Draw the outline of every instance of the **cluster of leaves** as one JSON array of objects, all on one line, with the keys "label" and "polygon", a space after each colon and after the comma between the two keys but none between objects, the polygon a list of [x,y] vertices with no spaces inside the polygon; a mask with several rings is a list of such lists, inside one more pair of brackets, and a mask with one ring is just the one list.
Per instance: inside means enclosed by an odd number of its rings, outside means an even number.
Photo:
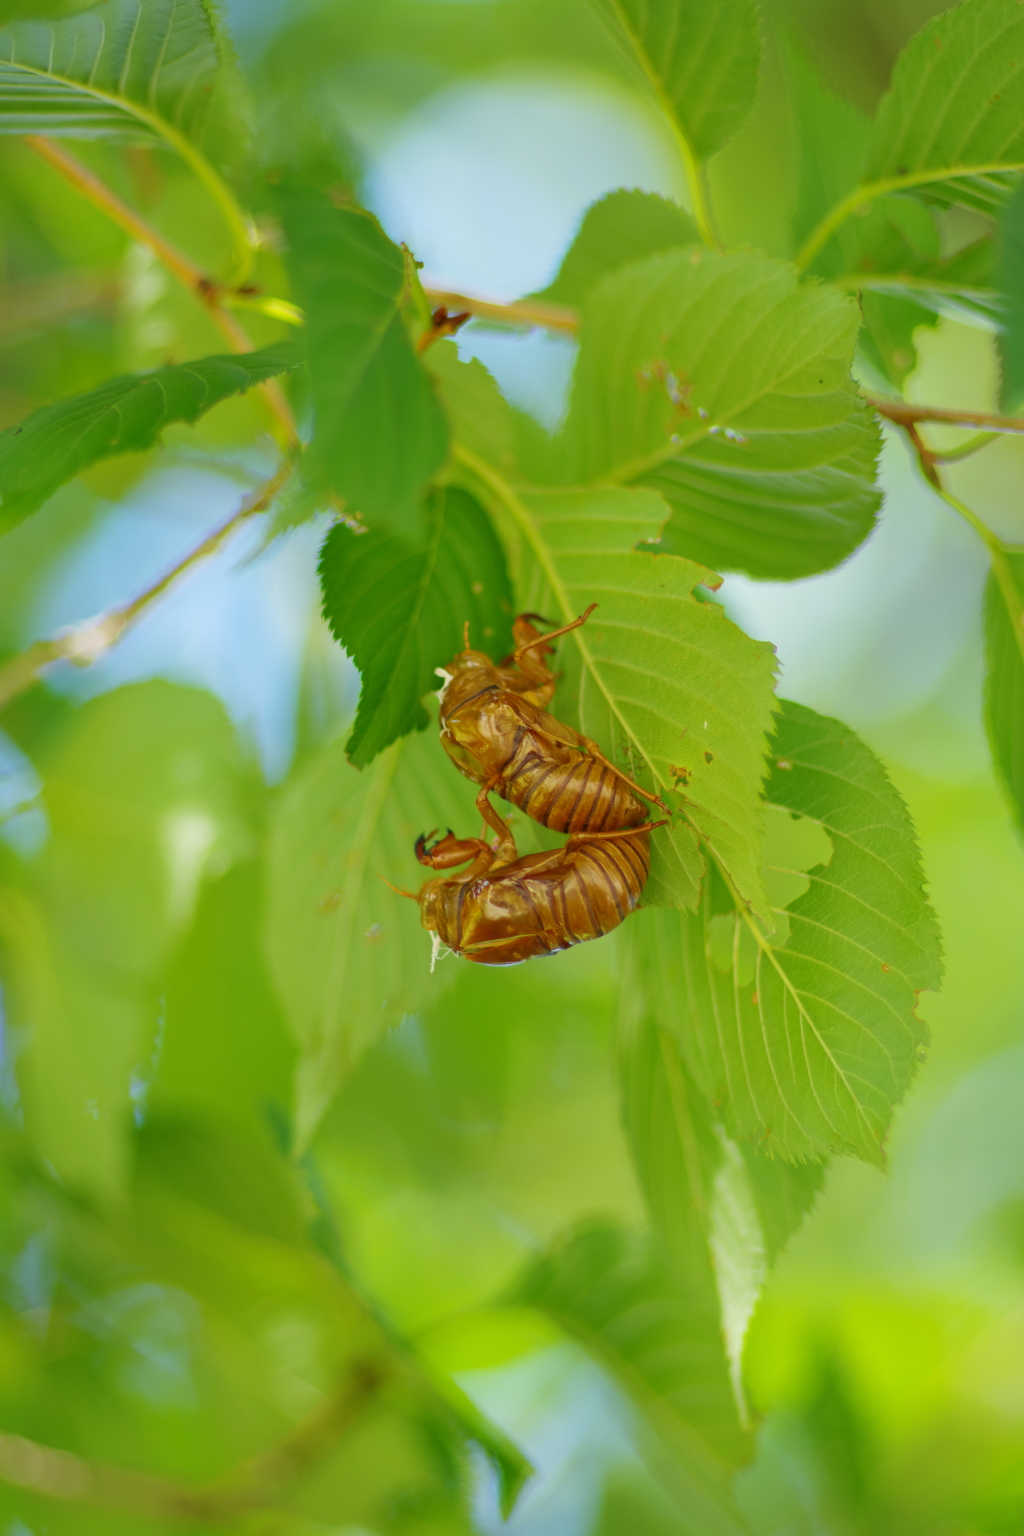
[{"label": "cluster of leaves", "polygon": [[[318,1138],[339,1093],[375,1042],[412,1015],[438,1016],[466,983],[452,962],[431,974],[416,909],[384,882],[415,883],[414,837],[434,825],[469,831],[473,796],[438,746],[424,701],[463,634],[500,659],[518,609],[567,621],[596,601],[597,615],[563,644],[557,710],[668,802],[672,822],[656,836],[646,906],[622,932],[620,1079],[623,1123],[646,1204],[645,1225],[592,1224],[561,1234],[506,1295],[586,1345],[633,1399],[683,1531],[739,1533],[730,1474],[750,1451],[742,1365],[745,1334],[772,1261],[807,1211],[831,1155],[852,1154],[879,1165],[893,1108],[906,1092],[925,1044],[916,995],[940,984],[940,951],[906,808],[873,755],[846,726],[775,698],[773,648],[742,633],[714,599],[722,571],[787,581],[832,569],[865,542],[877,519],[879,425],[850,373],[855,358],[896,389],[913,364],[913,330],[949,309],[1001,317],[1005,408],[1024,399],[1024,13],[1017,0],[966,0],[911,41],[872,124],[827,91],[801,56],[788,62],[803,159],[790,260],[718,248],[706,166],[747,117],[757,89],[761,25],[754,0],[599,0],[594,6],[635,78],[668,116],[685,164],[693,212],[647,193],[619,190],[591,207],[543,300],[576,312],[580,345],[565,422],[550,436],[507,402],[486,370],[437,337],[415,261],[330,177],[296,159],[259,178],[261,213],[280,233],[289,296],[262,309],[303,323],[302,339],[162,366],[47,404],[0,435],[0,530],[26,520],[63,484],[111,455],[148,450],[174,423],[193,423],[227,397],[296,373],[293,397],[310,423],[276,527],[335,510],[319,559],[325,618],[362,675],[355,723],[305,756],[271,807],[212,698],[159,683],[116,691],[27,743],[40,774],[50,836],[39,858],[4,870],[0,926],[11,1015],[26,1043],[16,1071],[25,1128],[10,1133],[23,1164],[6,1247],[20,1253],[30,1229],[55,1233],[64,1306],[103,1314],[102,1278],[128,1266],[163,1319],[197,1304],[204,1319],[203,1387],[189,1446],[166,1446],[125,1407],[118,1457],[193,1482],[245,1462],[292,1423],[267,1355],[277,1318],[299,1319],[319,1364],[304,1402],[380,1377],[370,1405],[285,1510],[265,1499],[296,1533],[357,1520],[383,1531],[467,1529],[468,1447],[482,1445],[511,1489],[523,1467],[448,1384],[386,1331],[348,1280],[315,1173]],[[114,0],[60,20],[23,20],[0,33],[0,133],[161,145],[178,153],[219,209],[232,242],[224,277],[196,292],[207,309],[250,300],[251,228],[228,185],[225,136],[241,134],[236,76],[206,0]],[[225,960],[239,986],[258,967],[254,1016],[284,1014],[294,1046],[247,1088],[248,1039],[218,1036],[216,997],[184,994],[182,945],[199,903],[245,903],[248,951]],[[1023,816],[1024,557],[995,542],[988,607],[988,716],[996,758]],[[52,1370],[35,1354],[40,1399],[9,1427],[63,1422],[68,1448],[107,1461],[115,1450],[87,1434],[77,1342]],[[212,1146],[188,1119],[185,1083],[219,1077],[218,1114],[233,1103],[241,1138]],[[62,1491],[0,1440],[0,1469],[19,1519]],[[169,1040],[129,1157],[133,1077],[162,1006]],[[254,1129],[261,1096],[279,1105],[290,1163]],[[47,1327],[112,1339],[116,1324],[54,1314]],[[235,1520],[227,1493],[210,1518]]]}]

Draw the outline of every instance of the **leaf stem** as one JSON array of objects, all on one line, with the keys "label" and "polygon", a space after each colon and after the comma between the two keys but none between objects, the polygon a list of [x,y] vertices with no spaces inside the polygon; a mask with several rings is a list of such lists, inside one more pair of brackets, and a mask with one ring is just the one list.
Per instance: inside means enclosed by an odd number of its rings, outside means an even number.
[{"label": "leaf stem", "polygon": [[1022,661],[1024,661],[1024,600],[1017,586],[1009,563],[1005,544],[969,507],[939,482],[932,481],[934,488],[944,502],[972,527],[985,544],[989,554],[992,573],[999,588]]},{"label": "leaf stem", "polygon": [[238,511],[211,533],[153,584],[129,602],[88,621],[72,627],[50,639],[37,641],[0,666],[0,709],[31,686],[45,668],[60,660],[68,660],[79,666],[89,665],[107,652],[136,620],[192,567],[216,552],[235,530],[251,517],[267,508],[293,471],[294,457],[284,461],[272,477],[248,496]]},{"label": "leaf stem", "polygon": [[662,80],[638,35],[631,26],[619,0],[611,0],[611,8],[622,31],[628,40],[672,132],[683,166],[688,188],[692,213],[704,244],[712,248],[720,248],[720,243],[706,170],[680,121]]},{"label": "leaf stem", "polygon": [[[205,273],[190,258],[126,203],[81,161],[51,139],[41,136],[25,136],[25,143],[77,191],[135,240],[147,246],[186,289],[196,297],[233,350],[240,353],[252,350],[252,340],[240,322],[224,308],[225,290]],[[275,422],[279,440],[285,449],[291,451],[299,445],[297,426],[283,391],[276,380],[268,380],[257,386]]]},{"label": "leaf stem", "polygon": [[850,272],[828,280],[842,290],[888,291],[899,289],[972,297],[979,303],[987,303],[990,308],[999,300],[994,290],[931,278],[919,274]]},{"label": "leaf stem", "polygon": [[883,196],[935,182],[1024,170],[1024,163],[998,163],[982,165],[945,167],[924,170],[861,184],[839,202],[823,217],[794,258],[795,265],[802,271],[809,266],[838,228],[858,209]]},{"label": "leaf stem", "polygon": [[993,431],[978,432],[957,448],[942,452],[933,451],[932,456],[935,463],[951,463],[966,459],[998,439],[1001,434]]}]

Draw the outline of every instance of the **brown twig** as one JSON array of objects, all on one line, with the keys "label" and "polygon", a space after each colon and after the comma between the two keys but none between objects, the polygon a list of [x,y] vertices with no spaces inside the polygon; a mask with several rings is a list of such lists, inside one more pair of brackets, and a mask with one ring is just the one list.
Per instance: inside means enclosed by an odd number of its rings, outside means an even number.
[{"label": "brown twig", "polygon": [[923,441],[915,424],[909,422],[904,424],[904,430],[916,451],[921,471],[933,486],[941,491],[942,485],[936,462],[936,456]]},{"label": "brown twig", "polygon": [[946,486],[939,471],[940,457],[924,443],[913,420],[905,420],[900,423],[914,447],[922,473],[942,500],[968,524],[985,544],[989,557],[992,575],[1003,601],[1019,655],[1024,661],[1024,596],[1019,589],[1009,558],[1006,544],[975,512]]},{"label": "brown twig", "polygon": [[867,404],[880,415],[902,427],[909,428],[925,422],[967,427],[1000,434],[1024,434],[1024,417],[1002,415],[997,413],[979,412],[960,409],[918,405],[871,396],[866,396]]},{"label": "brown twig", "polygon": [[54,1499],[78,1502],[142,1518],[219,1521],[260,1509],[269,1510],[284,1490],[322,1457],[353,1424],[387,1379],[388,1369],[382,1360],[354,1361],[342,1386],[327,1403],[278,1443],[215,1481],[192,1486],[155,1475],[91,1462],[72,1453],[47,1447],[17,1435],[0,1434],[0,1480]]},{"label": "brown twig", "polygon": [[451,291],[425,287],[425,292],[432,303],[442,306],[449,311],[465,311],[474,316],[520,326],[542,327],[573,333],[578,330],[580,321],[577,311],[569,307],[538,300],[524,300],[511,303],[500,303]]},{"label": "brown twig", "polygon": [[[226,290],[125,202],[81,161],[53,140],[37,135],[27,135],[23,141],[82,195],[135,240],[151,249],[164,266],[203,306],[234,352],[252,351],[253,343],[244,326],[223,307]],[[299,440],[295,419],[278,380],[267,380],[257,386],[277,426],[277,435],[285,448],[291,450],[298,446]]]},{"label": "brown twig", "polygon": [[238,510],[158,580],[131,601],[96,618],[70,628],[50,639],[38,641],[0,666],[0,709],[33,684],[42,670],[60,660],[68,660],[80,666],[90,665],[116,643],[131,625],[189,569],[214,553],[239,526],[253,515],[266,509],[290,475],[294,461],[290,457],[280,467],[273,477],[246,499]]},{"label": "brown twig", "polygon": [[421,355],[438,340],[455,335],[464,324],[472,318],[469,310],[458,313],[450,314],[446,306],[441,305],[432,313],[430,326],[421,335],[416,346],[417,353]]}]

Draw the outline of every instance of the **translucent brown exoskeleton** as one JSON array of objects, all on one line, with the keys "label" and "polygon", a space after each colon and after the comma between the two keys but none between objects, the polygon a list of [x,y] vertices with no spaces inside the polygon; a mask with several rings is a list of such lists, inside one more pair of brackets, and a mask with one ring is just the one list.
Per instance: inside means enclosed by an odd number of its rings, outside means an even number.
[{"label": "translucent brown exoskeleton", "polygon": [[662,822],[602,834],[570,837],[564,847],[502,862],[496,849],[482,839],[456,839],[451,832],[429,847],[430,833],[416,841],[418,861],[436,870],[451,870],[468,863],[466,871],[428,881],[417,894],[422,923],[442,945],[476,963],[506,966],[556,952],[612,932],[638,904],[648,875],[650,860],[650,832]]},{"label": "translucent brown exoskeleton", "polygon": [[443,672],[446,682],[440,694],[441,740],[459,771],[481,786],[476,803],[487,825],[500,836],[502,854],[507,860],[512,845],[508,828],[488,799],[493,791],[548,828],[573,835],[613,831],[641,825],[648,815],[644,799],[666,809],[657,796],[639,786],[605,756],[595,742],[561,722],[542,707],[553,695],[556,679],[546,663],[552,640],[586,623],[596,604],[573,622],[542,636],[532,625],[536,615],[520,615],[515,624],[516,650],[499,665],[467,645]]}]

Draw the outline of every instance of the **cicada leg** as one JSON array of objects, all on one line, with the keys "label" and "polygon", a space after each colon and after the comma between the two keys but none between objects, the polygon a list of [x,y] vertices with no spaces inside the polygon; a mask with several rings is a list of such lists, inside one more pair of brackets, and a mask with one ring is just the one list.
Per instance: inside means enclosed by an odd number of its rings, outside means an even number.
[{"label": "cicada leg", "polygon": [[471,867],[458,878],[470,881],[487,872],[495,858],[494,850],[482,838],[457,839],[449,828],[446,836],[428,847],[429,839],[435,835],[434,831],[419,837],[415,845],[415,854],[420,863],[437,870],[450,870],[472,859]]},{"label": "cicada leg", "polygon": [[595,601],[582,614],[572,621],[561,627],[538,636],[517,647],[512,656],[513,663],[522,667],[522,658],[531,650],[539,646],[546,646],[552,641],[584,625],[598,605]]},{"label": "cicada leg", "polygon": [[508,824],[495,809],[489,798],[491,792],[501,784],[501,774],[492,774],[483,783],[476,798],[476,806],[486,824],[498,837],[497,855],[500,864],[511,863],[519,857],[515,841]]}]

